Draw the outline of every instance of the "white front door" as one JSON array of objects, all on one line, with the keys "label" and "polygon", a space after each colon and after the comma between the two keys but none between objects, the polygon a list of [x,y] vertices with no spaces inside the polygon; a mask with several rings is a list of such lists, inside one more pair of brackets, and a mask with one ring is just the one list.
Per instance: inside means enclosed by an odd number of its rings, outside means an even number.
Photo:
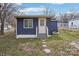
[{"label": "white front door", "polygon": [[38,24],[39,26],[39,33],[46,33],[46,18],[39,18]]}]

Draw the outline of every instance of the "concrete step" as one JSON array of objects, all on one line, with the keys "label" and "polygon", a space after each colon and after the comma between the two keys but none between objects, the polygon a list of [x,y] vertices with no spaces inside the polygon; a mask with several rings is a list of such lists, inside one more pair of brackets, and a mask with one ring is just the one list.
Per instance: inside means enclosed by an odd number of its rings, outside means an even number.
[{"label": "concrete step", "polygon": [[42,33],[43,34],[38,34],[38,38],[47,38],[47,35]]}]

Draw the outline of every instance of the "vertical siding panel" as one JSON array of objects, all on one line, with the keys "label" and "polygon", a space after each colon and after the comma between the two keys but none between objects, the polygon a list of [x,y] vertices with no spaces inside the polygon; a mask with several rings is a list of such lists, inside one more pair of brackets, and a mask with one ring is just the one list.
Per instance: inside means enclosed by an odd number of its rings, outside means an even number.
[{"label": "vertical siding panel", "polygon": [[28,29],[24,28],[23,27],[23,18],[19,19],[17,21],[17,32],[18,36],[20,34],[26,34],[27,35],[32,34],[36,34],[36,27],[38,24],[38,18],[33,18],[33,28]]},{"label": "vertical siding panel", "polygon": [[57,32],[58,31],[57,22],[58,21],[52,21],[48,19],[47,19],[46,23],[48,24],[46,24],[48,28],[48,34],[51,35],[53,31],[54,32]]}]

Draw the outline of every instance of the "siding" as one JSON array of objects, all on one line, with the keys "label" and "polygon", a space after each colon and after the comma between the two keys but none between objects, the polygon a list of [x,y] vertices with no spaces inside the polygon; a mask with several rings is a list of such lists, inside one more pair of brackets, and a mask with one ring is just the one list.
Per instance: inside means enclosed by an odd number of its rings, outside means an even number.
[{"label": "siding", "polygon": [[[68,26],[69,24],[69,28],[79,28],[79,20],[73,20],[69,21],[69,22]],[[73,22],[73,26],[72,24]]]},{"label": "siding", "polygon": [[67,29],[68,27],[68,23],[66,23],[58,22],[57,25],[58,23],[58,28],[61,29]]},{"label": "siding", "polygon": [[[23,27],[23,18],[18,18],[17,23],[17,35],[24,34],[29,35],[33,34],[34,36],[36,33],[36,26],[38,26],[38,18],[30,18],[33,19],[33,28],[28,29],[24,28]],[[46,24],[48,28],[48,34],[51,35],[53,31],[54,32],[57,32],[58,31],[57,22],[58,21],[52,21],[49,19],[47,19],[46,22]]]},{"label": "siding", "polygon": [[48,24],[46,24],[48,28],[48,34],[51,35],[52,35],[52,32],[57,32],[58,31],[57,22],[58,21],[52,21],[48,19],[46,22]]},{"label": "siding", "polygon": [[36,32],[36,26],[38,26],[38,22],[37,18],[30,18],[33,19],[33,28],[28,29],[24,28],[23,27],[23,18],[20,19],[20,17],[17,21],[17,35],[22,34],[27,34],[25,35],[29,34],[27,35],[32,34],[34,34],[35,36]]}]

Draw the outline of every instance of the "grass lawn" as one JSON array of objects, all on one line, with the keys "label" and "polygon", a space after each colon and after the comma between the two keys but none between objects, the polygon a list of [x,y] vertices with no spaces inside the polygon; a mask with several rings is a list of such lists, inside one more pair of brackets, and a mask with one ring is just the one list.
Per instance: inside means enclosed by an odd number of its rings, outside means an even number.
[{"label": "grass lawn", "polygon": [[[21,55],[26,56],[24,55],[31,56],[40,56],[38,55],[42,56],[46,55],[42,50],[41,44],[42,44],[40,39],[16,39],[15,34],[15,32],[10,32],[12,33],[7,33],[3,36],[0,36],[0,55],[5,55],[20,56]],[[73,41],[77,41],[79,38],[79,31],[73,32],[75,31],[61,30],[59,31],[59,35],[52,35],[51,37],[47,38],[46,42],[48,43],[46,43],[49,48],[52,52],[51,56],[52,55],[79,55],[79,51],[73,48],[75,47],[72,46],[68,44],[71,43]]]},{"label": "grass lawn", "polygon": [[39,39],[17,39],[15,38],[15,34],[13,33],[8,33],[3,36],[0,36],[0,55],[9,55],[16,56],[16,55],[18,56],[23,55],[27,55],[29,56],[34,55],[32,56],[36,55],[38,56],[39,55],[45,55],[41,49],[41,40]]},{"label": "grass lawn", "polygon": [[71,44],[70,46],[70,43],[75,41],[79,41],[79,31],[74,31],[64,30],[60,30],[59,33],[59,35],[53,35],[47,39],[48,44],[47,42],[47,44],[51,50],[52,51],[52,55],[59,55],[57,56],[62,55],[66,56],[69,55],[79,55],[79,50],[75,49]]}]

